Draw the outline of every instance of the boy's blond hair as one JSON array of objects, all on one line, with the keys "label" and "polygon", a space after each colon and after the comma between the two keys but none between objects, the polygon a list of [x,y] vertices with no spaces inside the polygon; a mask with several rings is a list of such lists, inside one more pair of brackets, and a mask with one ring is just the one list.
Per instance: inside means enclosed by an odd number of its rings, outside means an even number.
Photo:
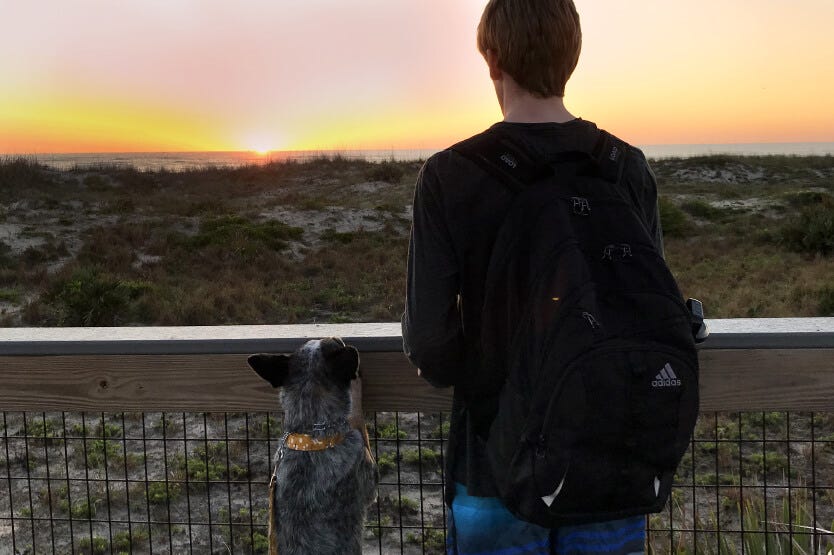
[{"label": "boy's blond hair", "polygon": [[564,96],[565,86],[577,64],[581,48],[581,31],[578,13],[572,0],[489,0],[478,26],[477,43],[479,51],[485,56],[488,49],[495,52],[500,69],[508,74],[522,87],[537,97]]}]

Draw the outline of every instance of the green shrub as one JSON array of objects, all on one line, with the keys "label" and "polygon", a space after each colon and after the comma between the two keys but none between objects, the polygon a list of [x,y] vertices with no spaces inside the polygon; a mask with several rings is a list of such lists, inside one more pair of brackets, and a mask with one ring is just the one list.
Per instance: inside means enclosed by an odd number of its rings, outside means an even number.
[{"label": "green shrub", "polygon": [[828,206],[821,204],[801,209],[801,213],[783,226],[781,233],[781,242],[791,249],[801,252],[826,255],[834,253],[834,206]]},{"label": "green shrub", "polygon": [[194,482],[219,481],[229,476],[238,479],[246,475],[246,470],[234,464],[234,469],[229,469],[226,464],[226,457],[225,442],[218,443],[209,443],[208,447],[198,447],[190,458],[186,460],[180,459],[177,465],[187,476],[190,481]]},{"label": "green shrub", "polygon": [[106,180],[99,174],[91,174],[84,177],[82,181],[83,185],[87,188],[92,191],[96,191],[100,192],[109,188]]},{"label": "green shrub", "polygon": [[92,539],[88,538],[83,538],[78,542],[79,550],[78,554],[91,555],[105,555],[108,550],[108,543],[107,539],[95,535]]},{"label": "green shrub", "polygon": [[446,541],[444,530],[437,528],[425,529],[422,533],[422,539],[420,534],[416,532],[408,532],[405,536],[405,543],[412,545],[418,545],[422,542],[426,553],[444,553]]},{"label": "green shrub", "polygon": [[415,465],[421,464],[425,467],[438,465],[439,456],[437,452],[429,448],[421,447],[422,448],[403,451],[403,461],[408,464]]},{"label": "green shrub", "polygon": [[818,291],[819,301],[818,314],[819,316],[830,317],[834,316],[834,286],[828,286]]},{"label": "green shrub", "polygon": [[248,534],[244,534],[241,539],[245,547],[251,543],[252,553],[258,555],[264,555],[268,553],[269,549],[269,539],[267,535],[256,531],[251,536]]},{"label": "green shrub", "polygon": [[400,216],[404,213],[404,208],[402,205],[386,202],[374,206],[374,210],[381,213],[387,213],[394,216]]},{"label": "green shrub", "polygon": [[[743,463],[744,470],[750,476],[764,476],[766,471],[768,475],[787,473],[788,461],[787,456],[781,453],[773,452],[762,453],[760,452],[749,455]],[[796,472],[795,468],[791,468],[791,477],[795,477]]]},{"label": "green shrub", "polygon": [[712,486],[719,485],[726,486],[739,485],[740,479],[735,475],[731,473],[723,473],[717,474],[713,472],[711,472],[704,474],[695,474],[695,484],[701,486]]},{"label": "green shrub", "polygon": [[92,504],[88,499],[74,503],[71,510],[71,518],[86,519],[91,519],[96,516],[97,510],[97,504],[98,500],[93,500]]},{"label": "green shrub", "polygon": [[726,211],[715,207],[705,201],[700,199],[684,202],[681,207],[683,211],[693,216],[712,221],[720,220],[726,213]]},{"label": "green shrub", "polygon": [[264,420],[260,421],[256,428],[256,437],[264,438],[265,439],[270,437],[278,437],[283,433],[281,424],[277,419],[272,416],[267,416]]},{"label": "green shrub", "polygon": [[15,304],[20,302],[20,293],[16,289],[0,288],[0,302],[10,303]]},{"label": "green shrub", "polygon": [[393,184],[399,183],[405,173],[405,171],[401,164],[395,162],[387,161],[386,162],[376,163],[370,166],[369,170],[366,173],[366,177],[374,181],[381,181]]},{"label": "green shrub", "polygon": [[371,532],[373,536],[378,538],[383,536],[391,530],[393,520],[391,515],[382,515],[379,520],[379,525],[371,528]]},{"label": "green shrub", "polygon": [[69,250],[65,242],[57,242],[51,240],[37,246],[30,246],[23,251],[20,256],[20,260],[30,268],[65,257],[69,254]]},{"label": "green shrub", "polygon": [[10,246],[4,242],[0,240],[0,267],[7,267],[13,264],[12,250]]},{"label": "green shrub", "polygon": [[396,422],[389,422],[389,423],[381,425],[376,429],[376,437],[383,439],[404,439],[407,437],[407,433],[403,430],[399,428]]},{"label": "green shrub", "polygon": [[114,551],[131,552],[135,551],[138,546],[148,541],[149,536],[148,531],[140,528],[134,528],[132,532],[125,531],[119,532],[113,535],[113,542],[112,546]]},{"label": "green shrub", "polygon": [[319,211],[325,209],[328,205],[326,201],[322,198],[313,197],[313,198],[308,197],[304,197],[294,202],[298,207],[304,210],[311,211]]},{"label": "green shrub", "polygon": [[398,502],[399,508],[401,513],[408,514],[417,514],[419,511],[419,506],[418,502],[410,498],[406,497],[400,497]]},{"label": "green shrub", "polygon": [[834,206],[834,197],[829,193],[818,191],[799,191],[787,193],[784,196],[790,205],[797,207],[807,207],[820,205],[829,206]]},{"label": "green shrub", "polygon": [[108,438],[118,438],[122,436],[122,430],[120,425],[114,424],[105,423],[103,424],[99,423],[96,428],[94,435],[99,437]]},{"label": "green shrub", "polygon": [[664,235],[670,237],[684,237],[691,230],[692,225],[685,212],[672,201],[664,196],[659,197],[659,207],[661,224]]},{"label": "green shrub", "polygon": [[448,438],[450,429],[450,420],[445,420],[429,433],[428,438],[435,439]]},{"label": "green shrub", "polygon": [[122,462],[122,449],[119,441],[110,441],[98,439],[91,442],[87,450],[87,463],[89,467],[96,468],[104,467],[105,462],[112,464],[116,461]]},{"label": "green shrub", "polygon": [[378,469],[380,474],[383,474],[387,472],[392,471],[396,468],[398,459],[396,452],[392,452],[382,454],[378,456],[377,463]]},{"label": "green shrub", "polygon": [[347,244],[353,242],[357,237],[357,233],[353,232],[338,232],[332,229],[328,229],[321,233],[320,238],[324,241],[334,243]]},{"label": "green shrub", "polygon": [[129,315],[133,303],[152,288],[146,282],[123,280],[115,277],[94,266],[79,268],[67,279],[54,285],[45,298],[58,309],[58,323],[62,326],[112,326],[123,322]]},{"label": "green shrub", "polygon": [[181,494],[182,488],[181,484],[172,482],[153,482],[148,484],[147,498],[148,502],[153,505],[161,505],[166,504],[175,499]]},{"label": "green shrub", "polygon": [[303,234],[303,229],[291,226],[275,220],[258,223],[254,223],[249,219],[239,215],[228,215],[204,221],[201,225],[199,233],[187,241],[192,247],[203,248],[212,245],[252,254],[258,246],[264,246],[270,249],[280,251],[287,247],[287,240],[300,238]]},{"label": "green shrub", "polygon": [[40,164],[34,158],[30,158],[22,157],[6,158],[0,159],[0,191],[4,190],[15,192],[50,183],[51,179],[48,168]]},{"label": "green shrub", "polygon": [[61,433],[56,430],[56,423],[51,419],[34,418],[26,422],[25,435],[38,441],[42,441],[50,445],[53,439],[61,437]]}]

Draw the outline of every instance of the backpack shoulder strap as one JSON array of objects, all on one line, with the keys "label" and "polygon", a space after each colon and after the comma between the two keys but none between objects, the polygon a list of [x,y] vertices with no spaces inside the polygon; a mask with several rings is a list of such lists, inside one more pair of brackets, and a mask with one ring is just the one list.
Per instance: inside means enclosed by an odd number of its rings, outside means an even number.
[{"label": "backpack shoulder strap", "polygon": [[599,130],[599,135],[591,151],[574,150],[562,152],[546,161],[537,161],[524,147],[504,133],[495,129],[490,129],[454,145],[449,148],[467,158],[515,192],[519,192],[534,183],[555,174],[554,167],[561,164],[585,162],[588,169],[582,174],[596,176],[615,183],[619,182],[622,175],[628,145],[604,130]]},{"label": "backpack shoulder strap", "polygon": [[515,192],[519,192],[531,184],[552,174],[552,170],[549,165],[536,161],[520,146],[500,131],[491,129],[453,145],[450,149],[464,156],[500,182]]},{"label": "backpack shoulder strap", "polygon": [[598,175],[609,182],[615,183],[619,183],[622,177],[629,147],[628,143],[623,141],[604,130],[600,130],[598,138],[594,147],[590,153],[590,156],[593,161]]}]

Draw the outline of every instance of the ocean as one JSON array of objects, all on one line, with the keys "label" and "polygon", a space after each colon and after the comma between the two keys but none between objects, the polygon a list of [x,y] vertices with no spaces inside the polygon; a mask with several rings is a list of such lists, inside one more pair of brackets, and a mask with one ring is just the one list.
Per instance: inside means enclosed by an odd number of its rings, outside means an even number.
[{"label": "ocean", "polygon": [[[423,160],[435,153],[438,149],[417,149],[403,150],[391,149],[387,150],[329,150],[307,151],[274,151],[264,154],[247,151],[220,152],[96,153],[55,154],[51,153],[24,155],[26,157],[57,169],[69,169],[77,166],[84,167],[100,165],[134,167],[140,171],[164,169],[171,171],[180,171],[208,167],[233,167],[289,160],[305,161],[319,157],[341,156],[347,158],[374,161],[394,160],[398,161]],[[834,155],[834,142],[819,143],[775,143],[639,145],[648,158],[685,158],[695,156],[722,154],[747,155],[793,155],[798,156],[821,155]],[[20,156],[0,154],[0,159]]]}]

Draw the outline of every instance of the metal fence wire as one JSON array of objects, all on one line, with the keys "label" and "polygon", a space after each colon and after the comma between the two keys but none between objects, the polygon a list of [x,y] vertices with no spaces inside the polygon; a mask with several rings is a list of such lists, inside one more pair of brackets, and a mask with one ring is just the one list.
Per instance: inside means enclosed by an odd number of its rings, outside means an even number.
[{"label": "metal fence wire", "polygon": [[[268,413],[14,413],[2,413],[2,443],[0,447],[0,554],[198,553],[267,553],[267,490],[271,461],[282,432],[280,415]],[[760,553],[828,554],[834,548],[834,414],[759,412],[702,415],[691,447],[680,467],[670,502],[664,512],[647,517],[649,554]],[[369,511],[364,544],[364,553],[443,553],[445,542],[445,522],[443,462],[449,415],[417,413],[377,413],[368,424],[380,471],[379,498]]]}]

